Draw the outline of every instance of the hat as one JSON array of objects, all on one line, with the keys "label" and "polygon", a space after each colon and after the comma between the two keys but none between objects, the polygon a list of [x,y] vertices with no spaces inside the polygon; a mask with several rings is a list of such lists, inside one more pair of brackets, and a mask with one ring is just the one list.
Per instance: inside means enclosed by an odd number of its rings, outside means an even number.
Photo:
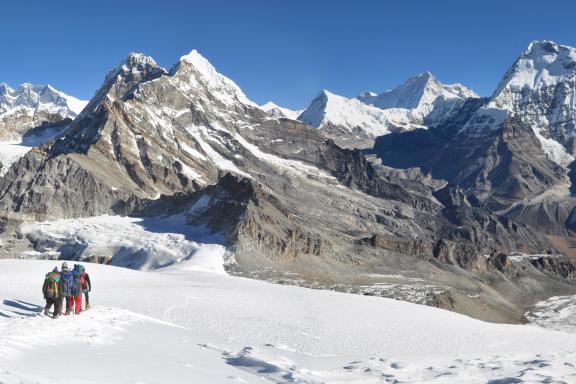
[{"label": "hat", "polygon": [[63,271],[67,271],[68,269],[68,264],[65,262],[64,262],[61,267],[61,268]]},{"label": "hat", "polygon": [[57,273],[58,273],[58,267],[56,267],[51,271]]}]

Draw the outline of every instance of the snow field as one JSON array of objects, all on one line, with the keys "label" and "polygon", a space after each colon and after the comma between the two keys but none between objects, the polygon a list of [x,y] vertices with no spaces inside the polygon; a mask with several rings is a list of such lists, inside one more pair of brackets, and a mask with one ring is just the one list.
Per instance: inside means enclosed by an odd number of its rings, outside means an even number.
[{"label": "snow field", "polygon": [[[43,305],[39,290],[44,274],[55,265],[55,261],[0,260],[0,345],[0,382],[81,383],[125,382],[160,383],[177,383],[187,381],[210,383],[242,382],[359,383],[425,382],[436,383],[507,382],[570,382],[576,380],[576,335],[529,326],[489,324],[446,311],[393,300],[271,284],[265,282],[212,273],[182,270],[187,264],[176,264],[156,272],[143,272],[102,265],[85,264],[95,286],[91,295],[94,309],[77,316],[54,320],[36,315]],[[51,369],[61,361],[78,355],[86,356],[65,374]]]}]

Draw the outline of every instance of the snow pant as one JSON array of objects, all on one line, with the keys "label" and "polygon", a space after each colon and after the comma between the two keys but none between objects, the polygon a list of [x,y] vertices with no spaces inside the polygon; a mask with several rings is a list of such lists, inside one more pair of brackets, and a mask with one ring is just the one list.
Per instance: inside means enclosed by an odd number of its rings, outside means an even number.
[{"label": "snow pant", "polygon": [[61,311],[62,302],[62,298],[61,297],[59,298],[46,298],[46,302],[45,311],[49,311],[52,306],[53,304],[54,306],[53,316],[55,317],[59,315]]},{"label": "snow pant", "polygon": [[74,310],[75,314],[79,314],[81,312],[82,308],[82,294],[80,294],[80,295],[72,297],[72,301],[73,301],[72,305],[74,308]]},{"label": "snow pant", "polygon": [[70,296],[66,297],[64,297],[64,301],[63,310],[65,309],[65,311],[69,313],[71,309],[72,301],[72,297]]},{"label": "snow pant", "polygon": [[84,292],[85,304],[87,307],[89,304],[89,291],[85,290]]}]

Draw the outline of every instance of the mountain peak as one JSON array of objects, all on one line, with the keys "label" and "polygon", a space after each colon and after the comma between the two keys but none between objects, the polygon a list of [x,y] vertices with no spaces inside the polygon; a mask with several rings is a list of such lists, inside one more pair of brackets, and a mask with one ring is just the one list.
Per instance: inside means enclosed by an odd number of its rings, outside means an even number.
[{"label": "mountain peak", "polygon": [[378,94],[374,92],[370,91],[362,91],[357,97],[357,99],[361,100],[364,99],[377,96]]},{"label": "mountain peak", "polygon": [[328,132],[332,129],[343,130],[351,134],[359,134],[368,137],[374,137],[385,134],[397,130],[410,129],[411,127],[405,114],[406,110],[385,110],[366,104],[355,98],[350,99],[333,93],[325,89],[323,89],[304,111],[300,114],[299,120],[317,128],[324,129]]},{"label": "mountain peak", "polygon": [[[553,53],[557,53],[559,50],[559,45],[552,41],[546,40],[536,40],[531,42],[526,50],[525,49],[524,55],[536,54],[540,54],[544,52]],[[567,46],[561,46],[565,48]]]},{"label": "mountain peak", "polygon": [[551,41],[544,40],[531,42],[528,47],[517,59],[504,76],[487,106],[509,112],[519,118],[523,123],[532,128],[541,143],[546,155],[553,161],[563,166],[574,160],[574,148],[573,144],[574,130],[573,122],[576,117],[576,98],[575,91],[576,65],[576,48],[557,44]]},{"label": "mountain peak", "polygon": [[281,107],[271,101],[267,101],[269,102],[259,107],[266,112],[271,116],[277,118],[287,118],[291,119],[296,120],[300,114],[304,110],[292,110],[287,108]]},{"label": "mountain peak", "polygon": [[559,45],[551,41],[543,40],[531,42],[528,47],[518,58],[513,65],[507,72],[496,90],[492,96],[491,101],[497,108],[512,109],[512,104],[515,104],[515,100],[509,99],[515,95],[521,97],[516,93],[523,89],[535,89],[540,87],[553,85],[563,81],[568,76],[573,76],[576,72],[576,48],[563,45]]},{"label": "mountain peak", "polygon": [[152,57],[141,54],[143,53],[130,52],[127,57],[122,64],[129,68],[141,66],[154,67],[159,67],[155,61]]},{"label": "mountain peak", "polygon": [[275,108],[279,108],[279,106],[271,101],[268,101],[268,102],[262,105],[261,104],[261,108],[265,110],[269,110]]},{"label": "mountain peak", "polygon": [[20,84],[15,90],[5,83],[0,83],[0,114],[4,114],[22,108],[26,108],[31,110],[44,109],[52,113],[61,115],[64,118],[74,118],[84,107],[87,102],[70,96],[56,89],[50,85],[37,85],[29,83]]},{"label": "mountain peak", "polygon": [[384,109],[395,108],[415,109],[422,110],[423,115],[429,113],[432,105],[438,98],[451,99],[459,99],[474,98],[479,97],[474,92],[460,84],[443,84],[438,81],[430,71],[426,71],[409,78],[405,83],[391,90],[376,95],[366,94],[362,94],[357,98],[365,103]]},{"label": "mountain peak", "polygon": [[207,79],[216,79],[220,75],[216,70],[214,66],[203,56],[194,48],[189,54],[185,55],[180,58],[180,62],[184,62],[191,65],[198,71]]},{"label": "mountain peak", "polygon": [[427,70],[425,71],[420,73],[414,76],[407,81],[414,80],[425,80],[423,81],[435,80],[435,78],[433,74],[429,71]]},{"label": "mountain peak", "polygon": [[142,77],[152,70],[159,68],[154,59],[141,53],[130,52],[127,57],[123,60],[106,76],[107,78],[116,77],[120,75],[123,77]]},{"label": "mountain peak", "polygon": [[342,97],[331,92],[326,89],[322,89],[317,97],[329,98],[332,97]]},{"label": "mountain peak", "polygon": [[189,54],[182,56],[176,65],[170,70],[169,74],[174,77],[188,82],[191,87],[203,87],[226,104],[231,104],[238,101],[251,106],[258,106],[247,97],[236,83],[227,77],[218,72],[214,66],[203,56],[197,50],[193,49]]}]

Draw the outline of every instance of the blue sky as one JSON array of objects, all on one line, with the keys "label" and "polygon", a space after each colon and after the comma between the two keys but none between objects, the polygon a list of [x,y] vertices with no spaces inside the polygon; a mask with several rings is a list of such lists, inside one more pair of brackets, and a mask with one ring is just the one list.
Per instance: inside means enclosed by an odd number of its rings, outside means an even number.
[{"label": "blue sky", "polygon": [[286,107],[303,108],[322,88],[351,97],[363,90],[381,91],[394,87],[416,73],[429,70],[445,83],[461,82],[482,95],[490,95],[505,71],[531,40],[547,39],[576,47],[575,23],[576,1],[544,1],[412,1],[319,1],[232,0],[188,1],[72,1],[20,0],[0,2],[0,31],[1,41],[0,80],[14,86],[23,82],[49,84],[79,98],[90,98],[99,86],[105,74],[131,51],[141,52],[154,57],[161,66],[170,67],[184,54],[195,48],[212,62],[218,70],[237,82],[251,99],[259,103],[271,100]]}]

